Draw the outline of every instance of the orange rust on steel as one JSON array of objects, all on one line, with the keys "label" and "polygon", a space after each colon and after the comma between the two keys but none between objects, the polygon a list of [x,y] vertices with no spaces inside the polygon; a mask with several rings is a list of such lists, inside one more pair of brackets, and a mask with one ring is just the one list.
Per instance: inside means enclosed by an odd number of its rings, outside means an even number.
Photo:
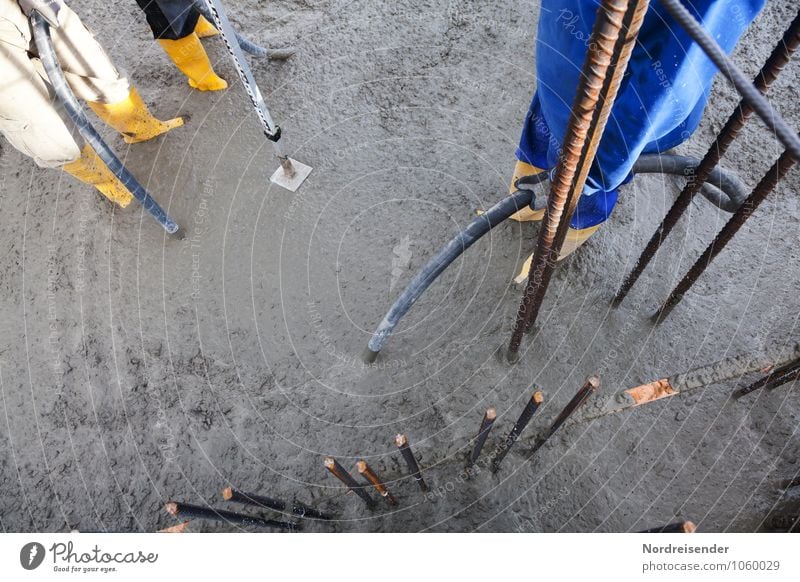
[{"label": "orange rust on steel", "polygon": [[631,397],[635,406],[651,402],[674,395],[678,393],[672,386],[668,379],[661,379],[656,381],[625,390],[624,393]]},{"label": "orange rust on steel", "polygon": [[599,143],[648,6],[648,0],[602,0],[594,25],[576,96],[574,100],[559,162],[552,182],[545,215],[513,334],[508,349],[509,359],[515,359],[524,332],[534,324],[568,228],[569,223],[595,157]]},{"label": "orange rust on steel", "polygon": [[185,521],[179,524],[159,530],[155,533],[184,533],[186,529],[190,522],[190,521]]},{"label": "orange rust on steel", "polygon": [[349,490],[357,494],[367,505],[371,509],[374,504],[374,500],[365,492],[363,487],[357,483],[347,470],[342,467],[334,457],[326,457],[324,461],[325,467],[337,478],[348,487]]},{"label": "orange rust on steel", "polygon": [[385,499],[390,506],[394,506],[397,505],[397,501],[370,466],[365,461],[361,460],[356,465],[357,471],[369,481],[380,495]]},{"label": "orange rust on steel", "polygon": [[491,407],[486,410],[484,415],[477,435],[475,438],[475,443],[468,459],[468,466],[471,467],[477,460],[483,448],[496,419],[497,414],[495,408]]},{"label": "orange rust on steel", "polygon": [[[613,302],[617,304],[623,300],[681,217],[689,207],[692,200],[726,152],[754,111],[744,99],[739,104],[727,121],[698,166],[639,257],[634,267],[626,277]],[[777,45],[754,80],[754,85],[761,93],[765,93],[800,45],[800,12],[798,12],[782,39]]]}]

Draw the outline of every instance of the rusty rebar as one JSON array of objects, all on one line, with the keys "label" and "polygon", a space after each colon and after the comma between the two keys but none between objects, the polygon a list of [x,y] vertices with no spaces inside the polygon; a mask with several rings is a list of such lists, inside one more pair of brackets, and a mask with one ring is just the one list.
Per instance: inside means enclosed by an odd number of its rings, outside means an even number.
[{"label": "rusty rebar", "polygon": [[496,450],[491,463],[491,469],[494,473],[499,469],[499,465],[519,438],[522,432],[530,421],[532,417],[541,405],[544,399],[542,391],[535,391],[526,404],[520,416],[509,433]]},{"label": "rusty rebar", "polygon": [[488,408],[485,412],[472,450],[468,460],[467,466],[470,467],[476,462],[481,452],[496,419],[496,412],[495,408]]},{"label": "rusty rebar", "polygon": [[370,482],[376,490],[387,502],[391,506],[397,506],[397,500],[391,493],[375,472],[373,470],[364,460],[360,460],[356,464],[357,471]]},{"label": "rusty rebar", "polygon": [[422,492],[427,494],[428,490],[428,487],[421,474],[420,469],[409,444],[407,437],[403,434],[397,434],[395,438],[395,444],[399,449],[407,466],[409,471],[412,475]]},{"label": "rusty rebar", "polygon": [[341,466],[335,458],[331,457],[327,457],[324,461],[325,467],[336,477],[345,484],[348,488],[359,496],[367,505],[369,509],[374,509],[375,503],[371,496],[365,491],[363,486],[356,482],[354,478]]},{"label": "rusty rebar", "polygon": [[572,414],[583,406],[587,401],[600,387],[601,383],[599,377],[595,376],[589,376],[579,390],[558,415],[548,430],[544,437],[540,438],[535,444],[532,451],[533,454],[546,443],[553,435],[568,419]]},{"label": "rusty rebar", "polygon": [[637,533],[694,533],[696,530],[696,525],[690,521],[682,521],[669,524],[664,526],[642,530]]},{"label": "rusty rebar", "polygon": [[157,531],[156,533],[184,533],[191,522],[191,520],[187,520],[176,525],[165,528]]},{"label": "rusty rebar", "polygon": [[782,489],[787,490],[796,487],[800,486],[800,476],[795,476],[794,478],[786,479],[780,481],[779,485]]},{"label": "rusty rebar", "polygon": [[787,383],[800,377],[800,360],[799,360],[773,370],[758,380],[745,387],[738,390],[734,393],[734,398],[740,398],[752,392],[762,388],[772,389],[783,384]]},{"label": "rusty rebar", "polygon": [[[706,153],[698,167],[690,177],[677,198],[636,262],[633,268],[626,277],[614,300],[614,304],[619,304],[626,296],[650,262],[665,239],[671,232],[678,221],[688,208],[693,199],[753,113],[752,107],[743,98],[739,103]],[[800,13],[798,13],[753,81],[757,90],[763,94],[777,78],[800,44]]]},{"label": "rusty rebar", "polygon": [[231,487],[227,487],[221,492],[224,500],[257,507],[266,508],[285,513],[289,512],[294,515],[303,518],[309,518],[325,520],[332,520],[332,516],[316,509],[303,505],[295,500],[290,503],[284,501],[253,493],[245,493]]},{"label": "rusty rebar", "polygon": [[602,0],[594,24],[585,61],[565,134],[561,155],[552,181],[545,214],[513,332],[508,347],[506,356],[509,362],[516,362],[523,335],[535,322],[566,235],[571,217],[584,186],[617,93],[640,27],[648,6],[648,0]]},{"label": "rusty rebar", "polygon": [[679,283],[672,291],[654,316],[654,321],[659,322],[665,319],[714,259],[723,249],[763,201],[792,167],[795,163],[793,156],[787,149],[766,173],[752,192],[737,211],[729,220]]},{"label": "rusty rebar", "polygon": [[224,522],[237,525],[263,527],[292,531],[300,529],[299,524],[266,519],[233,512],[206,507],[171,501],[165,505],[165,509],[170,515],[188,520],[199,519]]}]

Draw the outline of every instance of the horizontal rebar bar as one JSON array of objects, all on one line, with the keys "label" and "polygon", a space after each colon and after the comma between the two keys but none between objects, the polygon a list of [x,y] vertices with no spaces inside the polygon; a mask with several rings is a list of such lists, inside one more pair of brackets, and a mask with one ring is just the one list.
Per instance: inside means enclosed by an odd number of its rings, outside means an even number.
[{"label": "horizontal rebar bar", "polygon": [[291,504],[284,501],[257,494],[242,492],[231,487],[226,487],[222,492],[223,499],[227,501],[235,502],[258,507],[271,509],[281,512],[289,512],[294,515],[305,519],[305,517],[324,520],[332,520],[332,516],[316,509],[304,505],[294,500]]},{"label": "horizontal rebar bar", "polygon": [[762,388],[773,389],[776,387],[796,379],[800,376],[800,361],[797,361],[773,370],[758,380],[745,387],[740,389],[734,393],[734,397],[738,399],[752,392]]},{"label": "horizontal rebar bar", "polygon": [[215,509],[208,507],[170,501],[165,505],[165,509],[169,514],[179,518],[194,519],[202,519],[216,521],[245,526],[251,526],[272,528],[291,531],[295,531],[299,529],[299,524],[266,519],[228,511],[224,510]]}]

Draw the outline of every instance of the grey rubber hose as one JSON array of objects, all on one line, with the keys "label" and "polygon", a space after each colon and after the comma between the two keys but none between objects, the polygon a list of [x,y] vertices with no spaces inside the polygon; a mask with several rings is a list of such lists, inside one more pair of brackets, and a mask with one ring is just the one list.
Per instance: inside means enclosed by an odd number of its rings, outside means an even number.
[{"label": "grey rubber hose", "polygon": [[102,161],[145,209],[170,235],[178,232],[179,226],[166,213],[127,169],[102,138],[88,119],[81,105],[68,85],[62,69],[56,57],[50,33],[50,27],[41,15],[34,11],[31,15],[35,44],[46,73],[59,101],[85,141],[92,147]]}]

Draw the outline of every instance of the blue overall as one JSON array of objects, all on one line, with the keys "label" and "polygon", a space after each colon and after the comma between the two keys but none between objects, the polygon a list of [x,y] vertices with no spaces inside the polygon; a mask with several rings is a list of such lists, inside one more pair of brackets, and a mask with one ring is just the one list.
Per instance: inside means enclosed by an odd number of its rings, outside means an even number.
[{"label": "blue overall", "polygon": [[[619,186],[632,179],[631,168],[641,154],[664,152],[684,142],[697,128],[709,96],[716,68],[703,52],[663,10],[657,0],[652,0],[598,149],[597,155],[569,226],[580,229],[598,225],[608,218],[617,200]],[[527,115],[516,156],[520,160],[548,171],[555,167],[563,140],[596,13],[599,0],[542,0],[538,29],[536,56],[538,85]],[[741,35],[763,6],[766,0],[683,0],[685,4],[728,53],[732,50]]]}]

